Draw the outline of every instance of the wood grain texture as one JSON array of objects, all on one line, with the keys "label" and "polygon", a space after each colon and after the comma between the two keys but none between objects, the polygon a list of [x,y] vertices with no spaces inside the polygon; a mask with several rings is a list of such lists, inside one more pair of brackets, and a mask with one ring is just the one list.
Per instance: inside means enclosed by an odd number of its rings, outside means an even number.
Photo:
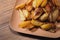
[{"label": "wood grain texture", "polygon": [[12,33],[9,28],[9,21],[14,7],[16,0],[0,0],[0,40],[37,40],[39,39],[35,39],[26,37]]},{"label": "wood grain texture", "polygon": [[0,24],[4,23],[4,22],[8,21],[12,13],[13,7],[15,3],[14,2],[16,1],[12,0],[0,0]]}]

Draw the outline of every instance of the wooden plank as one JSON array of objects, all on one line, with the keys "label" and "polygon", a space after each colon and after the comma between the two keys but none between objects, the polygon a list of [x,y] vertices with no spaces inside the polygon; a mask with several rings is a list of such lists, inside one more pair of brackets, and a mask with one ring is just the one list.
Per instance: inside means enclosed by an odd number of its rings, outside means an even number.
[{"label": "wooden plank", "polygon": [[16,0],[7,0],[3,1],[5,0],[0,0],[0,6],[1,4],[0,9],[0,24],[5,23],[3,22],[9,21],[10,16],[12,13]]}]

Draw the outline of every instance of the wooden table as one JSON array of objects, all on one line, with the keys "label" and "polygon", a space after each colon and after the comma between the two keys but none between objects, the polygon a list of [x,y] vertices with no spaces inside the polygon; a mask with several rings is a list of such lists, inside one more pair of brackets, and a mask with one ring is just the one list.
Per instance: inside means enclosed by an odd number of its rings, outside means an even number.
[{"label": "wooden table", "polygon": [[16,0],[0,0],[0,40],[37,40],[39,39],[35,39],[27,37],[26,37],[16,34],[15,34],[12,32],[11,31],[9,28],[9,21],[14,7]]}]

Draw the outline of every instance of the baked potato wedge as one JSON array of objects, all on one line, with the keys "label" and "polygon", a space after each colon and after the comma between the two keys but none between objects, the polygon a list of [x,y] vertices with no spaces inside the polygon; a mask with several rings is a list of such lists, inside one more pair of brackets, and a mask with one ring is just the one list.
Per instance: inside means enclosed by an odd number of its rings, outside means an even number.
[{"label": "baked potato wedge", "polygon": [[22,10],[25,17],[28,18],[30,14],[28,10],[24,9]]},{"label": "baked potato wedge", "polygon": [[59,10],[57,9],[56,8],[52,14],[53,16],[53,21],[54,23],[57,19],[59,15]]},{"label": "baked potato wedge", "polygon": [[34,8],[38,8],[41,4],[43,1],[44,0],[33,0],[33,4],[32,4]]},{"label": "baked potato wedge", "polygon": [[41,7],[47,6],[46,5],[48,1],[49,0],[43,0],[42,5],[41,3]]},{"label": "baked potato wedge", "polygon": [[27,20],[26,19],[26,18],[23,13],[21,9],[19,9],[18,13],[19,13],[21,21]]},{"label": "baked potato wedge", "polygon": [[22,3],[18,5],[14,8],[18,9],[21,9],[25,7],[25,3]]},{"label": "baked potato wedge", "polygon": [[28,21],[24,21],[20,23],[19,26],[21,28],[25,28],[32,22]]},{"label": "baked potato wedge", "polygon": [[44,24],[44,23],[34,20],[32,20],[31,23],[36,26],[40,26]]},{"label": "baked potato wedge", "polygon": [[48,13],[44,13],[39,19],[39,20],[44,21],[48,19],[49,14]]},{"label": "baked potato wedge", "polygon": [[40,27],[45,30],[49,30],[52,26],[51,24],[44,24],[41,26]]}]

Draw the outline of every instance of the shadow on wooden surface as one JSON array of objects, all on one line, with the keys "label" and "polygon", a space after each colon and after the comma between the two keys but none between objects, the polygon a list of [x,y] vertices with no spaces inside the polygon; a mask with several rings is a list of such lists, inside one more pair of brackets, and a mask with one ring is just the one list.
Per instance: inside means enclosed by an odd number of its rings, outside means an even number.
[{"label": "shadow on wooden surface", "polygon": [[26,37],[32,38],[40,40],[60,40],[60,38],[50,38],[46,37],[38,36],[27,34],[22,33],[14,31],[10,28],[11,32],[15,33],[14,34]]}]

